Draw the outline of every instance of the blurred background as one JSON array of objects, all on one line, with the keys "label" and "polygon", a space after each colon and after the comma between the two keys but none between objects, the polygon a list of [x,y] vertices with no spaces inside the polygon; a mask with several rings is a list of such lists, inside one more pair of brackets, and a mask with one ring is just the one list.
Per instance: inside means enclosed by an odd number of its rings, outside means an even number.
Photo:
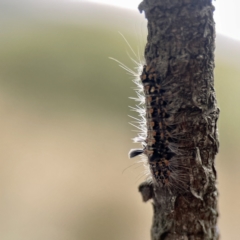
[{"label": "blurred background", "polygon": [[[131,51],[119,32],[123,34],[135,51],[143,53],[146,40],[146,21],[141,13],[129,9],[83,1],[43,0],[0,0],[0,128],[0,240],[132,240],[150,239],[150,230],[152,214],[151,203],[144,204],[137,189],[138,185],[144,180],[143,168],[137,159],[129,160],[126,153],[135,146],[131,140],[136,134],[128,123],[131,119],[127,116],[133,114],[128,107],[136,104],[129,97],[135,96],[133,78],[108,57],[116,58],[132,69],[135,67],[128,55]],[[220,196],[219,206],[220,214],[219,225],[222,239],[239,239],[239,224],[240,210],[238,201],[240,180],[239,144],[240,140],[239,76],[240,42],[217,33],[216,46],[216,58],[215,81],[218,101],[221,111],[219,124],[220,140],[220,152],[217,157],[218,185]]]}]

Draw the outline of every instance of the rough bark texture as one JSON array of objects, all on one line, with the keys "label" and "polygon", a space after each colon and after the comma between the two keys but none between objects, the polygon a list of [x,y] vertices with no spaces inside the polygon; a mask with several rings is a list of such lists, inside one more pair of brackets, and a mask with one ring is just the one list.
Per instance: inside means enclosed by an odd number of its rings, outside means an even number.
[{"label": "rough bark texture", "polygon": [[[153,199],[154,214],[151,235],[152,240],[213,240],[220,239],[216,225],[218,216],[217,203],[218,193],[216,187],[216,173],[214,165],[215,156],[218,150],[217,120],[219,113],[216,103],[213,72],[214,68],[214,53],[215,25],[213,19],[214,8],[211,0],[144,0],[139,6],[140,12],[144,11],[148,22],[148,37],[145,52],[146,65],[141,77],[146,97],[147,136],[144,147],[143,152],[148,158],[148,162],[152,177],[152,181],[147,181],[140,185],[139,189],[145,201]],[[165,152],[161,152],[161,148],[165,148]]]}]

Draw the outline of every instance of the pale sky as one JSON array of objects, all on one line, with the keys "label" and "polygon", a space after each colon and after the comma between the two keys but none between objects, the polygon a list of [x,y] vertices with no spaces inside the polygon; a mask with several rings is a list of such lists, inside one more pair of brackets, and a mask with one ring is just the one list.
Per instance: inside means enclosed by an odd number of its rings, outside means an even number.
[{"label": "pale sky", "polygon": [[[215,20],[216,24],[216,28],[217,32],[225,35],[232,38],[240,40],[240,12],[239,14],[240,8],[240,1],[236,0],[216,0],[218,1],[213,1],[214,6],[215,4],[216,9],[214,15]],[[141,0],[84,0],[87,1],[96,2],[111,5],[113,5],[125,8],[129,8],[134,10],[137,11],[137,8]],[[84,1],[82,0],[74,0],[77,1]]]}]

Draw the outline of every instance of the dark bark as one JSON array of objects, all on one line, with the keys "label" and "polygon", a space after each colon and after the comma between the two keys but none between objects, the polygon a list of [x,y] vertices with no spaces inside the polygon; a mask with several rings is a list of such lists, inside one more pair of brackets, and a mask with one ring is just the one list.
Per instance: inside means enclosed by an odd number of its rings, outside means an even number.
[{"label": "dark bark", "polygon": [[148,36],[145,51],[146,65],[141,76],[146,100],[147,135],[143,143],[143,152],[147,157],[152,179],[140,185],[139,189],[145,201],[153,199],[154,214],[151,235],[152,240],[205,240],[220,239],[216,225],[218,216],[217,203],[218,193],[216,187],[216,171],[214,165],[215,156],[218,151],[218,137],[216,124],[219,113],[216,103],[213,72],[214,68],[214,52],[215,26],[213,18],[214,7],[211,0],[144,0],[139,6],[140,12],[144,11],[148,22]]}]

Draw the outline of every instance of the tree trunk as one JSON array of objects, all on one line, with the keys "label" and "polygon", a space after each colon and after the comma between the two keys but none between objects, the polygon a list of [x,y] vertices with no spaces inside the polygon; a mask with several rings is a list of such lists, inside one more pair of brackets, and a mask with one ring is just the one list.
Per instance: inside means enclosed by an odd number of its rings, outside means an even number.
[{"label": "tree trunk", "polygon": [[[213,18],[214,7],[211,0],[144,0],[139,6],[140,12],[144,11],[148,22],[148,36],[145,51],[146,64],[141,75],[145,98],[146,122],[146,138],[142,140],[143,148],[142,153],[146,154],[151,178],[140,185],[139,189],[145,201],[153,199],[154,214],[151,235],[152,240],[213,240],[220,239],[216,224],[218,215],[217,204],[218,193],[216,187],[216,171],[214,165],[214,159],[219,147],[216,123],[219,115],[219,110],[216,105],[216,100],[214,88],[214,54],[215,24]],[[132,156],[139,155],[136,151]]]}]

